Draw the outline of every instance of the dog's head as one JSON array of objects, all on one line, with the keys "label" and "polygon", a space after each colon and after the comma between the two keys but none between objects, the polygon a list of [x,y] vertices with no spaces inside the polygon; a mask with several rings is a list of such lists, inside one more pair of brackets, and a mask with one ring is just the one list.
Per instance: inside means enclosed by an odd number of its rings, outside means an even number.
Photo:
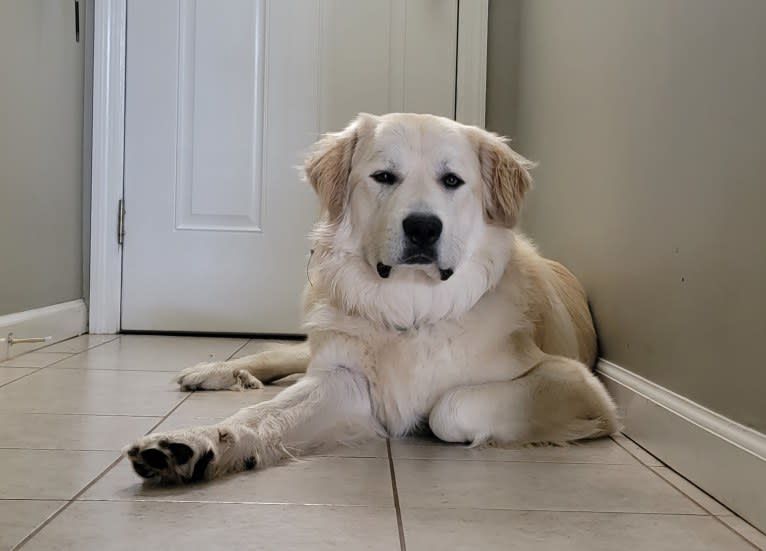
[{"label": "dog's head", "polygon": [[305,162],[305,174],[319,196],[324,216],[314,229],[318,256],[311,269],[337,303],[346,311],[401,328],[458,316],[473,306],[487,290],[498,282],[509,260],[520,203],[531,182],[529,171],[533,164],[511,150],[504,139],[480,129],[431,115],[395,114],[380,116],[361,114],[344,131],[323,136]]},{"label": "dog's head", "polygon": [[460,124],[448,119],[429,115],[395,114],[380,116],[360,114],[345,130],[324,136],[304,164],[306,176],[318,194],[326,222],[332,224],[348,223],[352,229],[358,252],[382,279],[399,270],[416,269],[443,280],[448,279],[480,242],[486,226],[514,227],[521,201],[531,182],[529,171],[533,164],[509,148],[505,140],[481,129]]}]

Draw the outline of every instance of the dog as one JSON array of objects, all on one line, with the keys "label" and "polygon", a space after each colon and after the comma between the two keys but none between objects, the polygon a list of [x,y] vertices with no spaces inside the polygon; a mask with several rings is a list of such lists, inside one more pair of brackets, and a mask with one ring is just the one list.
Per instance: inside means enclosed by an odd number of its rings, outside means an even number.
[{"label": "dog", "polygon": [[443,441],[479,446],[569,442],[609,435],[619,429],[615,404],[591,370],[596,358],[596,336],[584,289],[563,265],[543,258],[522,234],[514,230],[523,198],[530,187],[532,163],[511,149],[503,138],[481,129],[432,115],[407,114],[359,115],[345,130],[323,136],[306,159],[303,171],[319,198],[322,214],[313,231],[313,247],[304,299],[306,342],[230,361],[202,364],[182,370],[176,381],[186,390],[257,388],[270,381],[298,372],[306,375],[272,399],[244,409],[218,424],[147,435],[124,449],[137,475],[178,484],[209,479],[228,473],[264,467],[323,448],[378,437],[400,437],[426,428]]}]

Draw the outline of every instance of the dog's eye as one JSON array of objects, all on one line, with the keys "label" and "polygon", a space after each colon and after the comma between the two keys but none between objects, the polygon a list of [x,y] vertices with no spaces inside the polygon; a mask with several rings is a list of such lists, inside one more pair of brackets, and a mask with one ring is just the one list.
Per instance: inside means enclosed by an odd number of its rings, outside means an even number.
[{"label": "dog's eye", "polygon": [[441,181],[444,186],[449,189],[454,189],[459,187],[465,183],[460,177],[453,173],[447,173],[442,177]]},{"label": "dog's eye", "polygon": [[381,184],[391,185],[396,183],[397,179],[396,175],[391,172],[387,171],[377,171],[370,175],[372,179]]}]

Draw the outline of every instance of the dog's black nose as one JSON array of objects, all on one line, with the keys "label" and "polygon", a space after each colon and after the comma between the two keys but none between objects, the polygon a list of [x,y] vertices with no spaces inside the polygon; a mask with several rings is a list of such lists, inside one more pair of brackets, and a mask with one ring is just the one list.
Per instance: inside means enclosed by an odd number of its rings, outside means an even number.
[{"label": "dog's black nose", "polygon": [[404,233],[409,241],[413,244],[419,246],[424,247],[433,245],[440,237],[442,230],[442,222],[437,216],[428,214],[410,214],[402,221]]}]

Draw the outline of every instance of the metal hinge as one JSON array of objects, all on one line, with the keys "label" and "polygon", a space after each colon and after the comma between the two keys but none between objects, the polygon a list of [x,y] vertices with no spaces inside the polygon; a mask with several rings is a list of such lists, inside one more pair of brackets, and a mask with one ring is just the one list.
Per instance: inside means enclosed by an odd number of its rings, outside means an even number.
[{"label": "metal hinge", "polygon": [[118,203],[118,211],[117,232],[117,236],[118,244],[121,245],[124,243],[125,231],[125,209],[124,200],[120,199]]},{"label": "metal hinge", "polygon": [[75,34],[76,42],[80,42],[80,4],[79,0],[74,0],[75,24]]}]

